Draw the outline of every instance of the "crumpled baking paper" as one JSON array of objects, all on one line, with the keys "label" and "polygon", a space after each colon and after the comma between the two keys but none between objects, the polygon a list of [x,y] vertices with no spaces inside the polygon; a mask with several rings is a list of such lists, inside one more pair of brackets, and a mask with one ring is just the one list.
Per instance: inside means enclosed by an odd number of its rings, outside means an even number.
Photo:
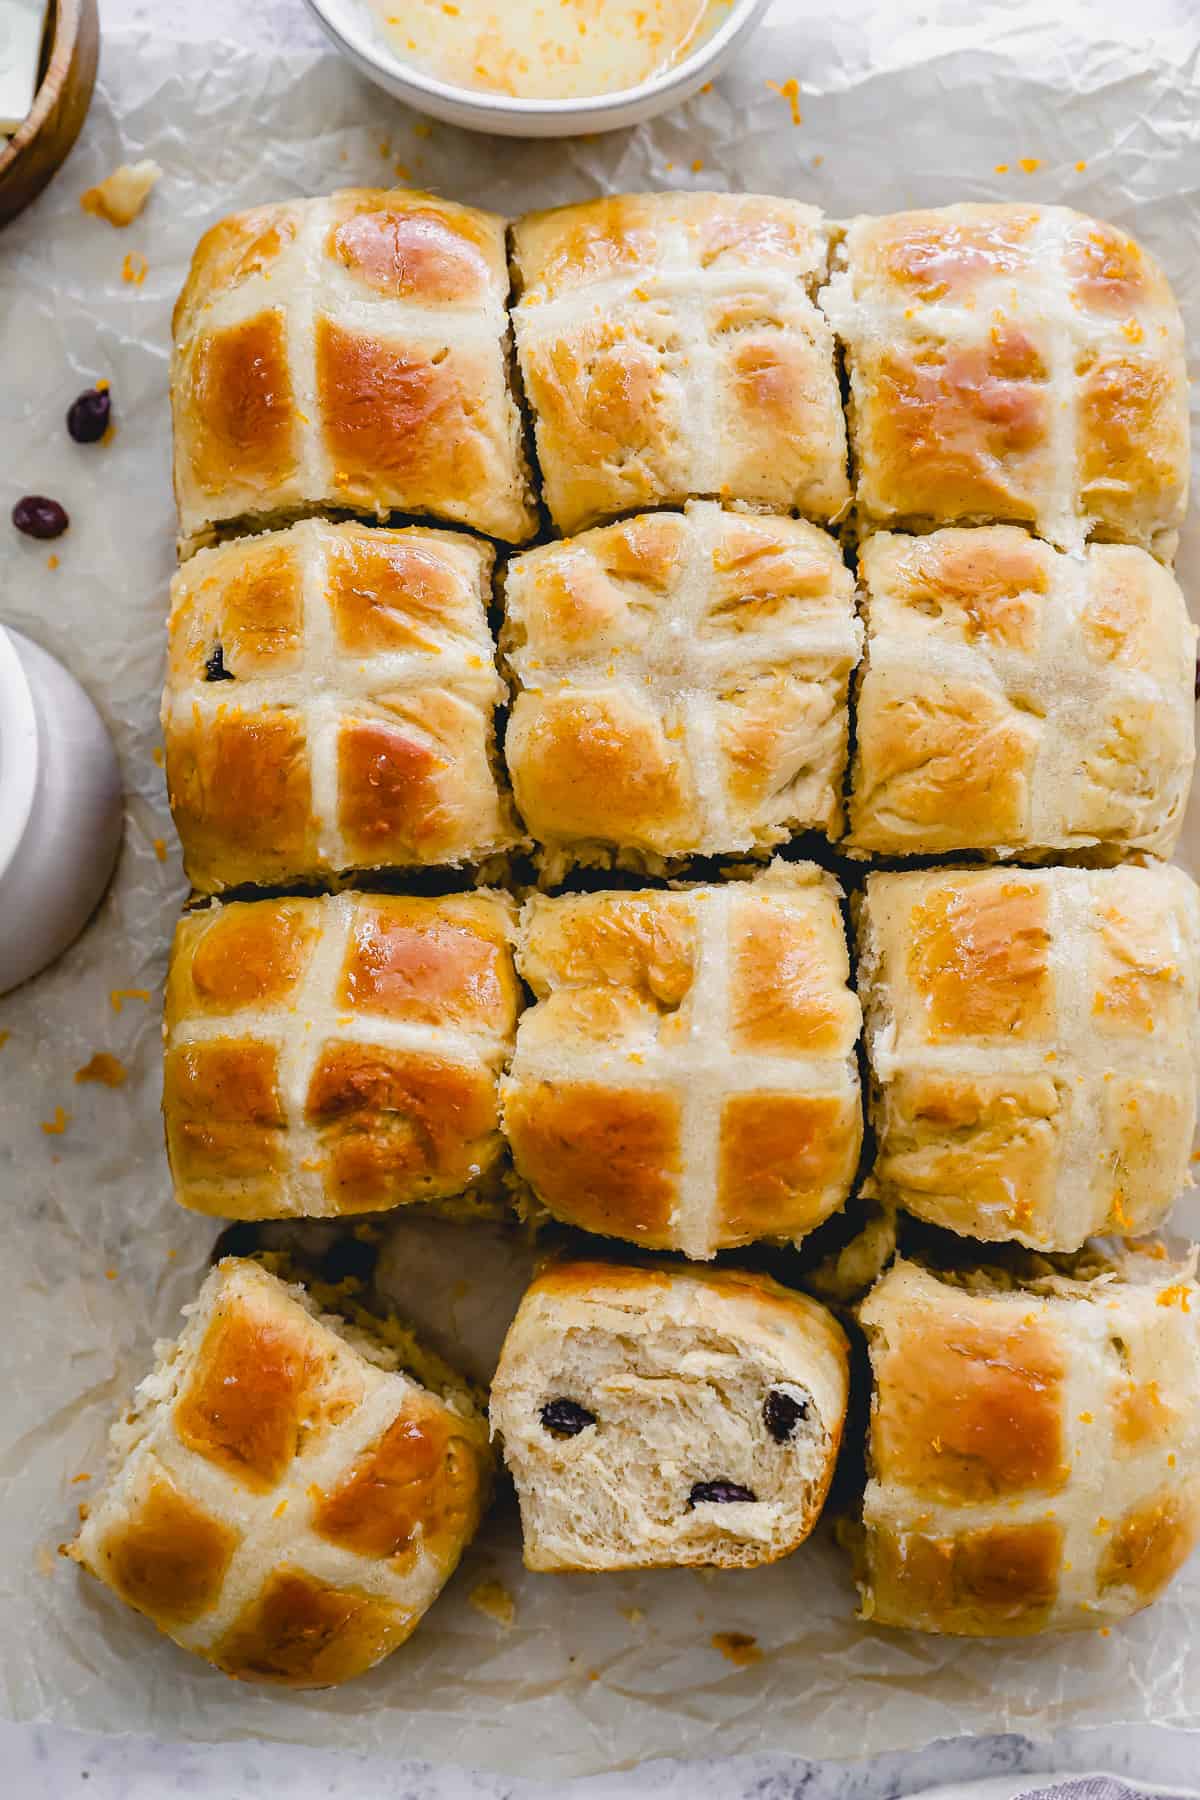
[{"label": "crumpled baking paper", "polygon": [[[200,231],[232,208],[351,183],[415,182],[510,213],[618,189],[727,186],[804,196],[838,215],[971,197],[1064,201],[1133,229],[1165,262],[1200,345],[1200,87],[1196,27],[1156,20],[1153,1],[1130,14],[1127,39],[1079,40],[1042,5],[992,2],[938,25],[936,5],[914,21],[846,27],[827,9],[778,4],[733,71],[688,106],[636,131],[552,145],[488,140],[426,123],[362,82],[330,51],[256,53],[223,43],[176,45],[143,33],[109,36],[85,137],[44,197],[0,238],[0,514],[24,491],[50,492],[69,508],[72,529],[54,546],[26,542],[0,523],[0,614],[58,654],[92,693],[116,737],[127,790],[125,842],[115,883],[86,935],[50,972],[0,1004],[0,1192],[5,1280],[0,1298],[0,1594],[0,1702],[11,1715],[91,1728],[218,1740],[247,1735],[495,1767],[553,1779],[664,1755],[698,1756],[767,1750],[850,1757],[959,1733],[1137,1721],[1200,1726],[1200,1557],[1159,1606],[1110,1634],[997,1645],[893,1634],[856,1623],[850,1572],[825,1531],[783,1564],[758,1572],[549,1577],[521,1571],[514,1508],[502,1504],[413,1642],[365,1679],[333,1692],[294,1696],[241,1686],[185,1656],[54,1552],[103,1470],[105,1430],[201,1279],[214,1227],[173,1206],[159,1132],[160,999],[167,944],[185,890],[156,754],[167,584],[173,564],[167,377],[170,309]],[[528,1267],[528,1250],[504,1230],[396,1221],[385,1260],[391,1288],[438,1340],[485,1374]],[[141,219],[123,233],[79,212],[78,194],[120,162],[148,155],[165,171]],[[71,445],[61,423],[70,399],[99,376],[112,382],[117,435],[105,446]],[[468,1603],[481,1580],[504,1582],[517,1602],[509,1630]],[[129,1075],[115,1090],[73,1078],[98,1050],[117,1055]],[[712,1644],[714,1633],[750,1633],[762,1657],[733,1663]],[[1179,563],[1185,587],[1200,574],[1200,529],[1190,526]],[[1194,811],[1187,857],[1200,846]]]}]

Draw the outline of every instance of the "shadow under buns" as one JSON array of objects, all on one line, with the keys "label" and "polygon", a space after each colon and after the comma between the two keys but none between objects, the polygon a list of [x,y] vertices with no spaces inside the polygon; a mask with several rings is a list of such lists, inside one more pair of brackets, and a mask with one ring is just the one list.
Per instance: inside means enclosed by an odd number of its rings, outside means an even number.
[{"label": "shadow under buns", "polygon": [[393,530],[313,521],[199,552],[173,578],[167,673],[162,709],[168,789],[188,876],[198,890],[325,881],[364,867],[477,863],[520,842],[519,829],[499,776],[493,712],[505,694],[487,621],[493,548],[467,535],[419,528]]},{"label": "shadow under buns", "polygon": [[324,1314],[302,1289],[289,1286],[255,1263],[228,1258],[211,1272],[176,1343],[161,1347],[159,1362],[111,1433],[110,1478],[66,1552],[181,1645],[239,1679],[296,1687],[333,1686],[370,1668],[410,1636],[450,1575],[483,1516],[492,1478],[486,1426],[465,1383],[434,1393],[402,1371],[402,1357],[380,1336]]},{"label": "shadow under buns", "polygon": [[731,1269],[699,1270],[678,1265],[553,1262],[530,1285],[507,1336],[492,1389],[491,1418],[520,1498],[526,1565],[541,1570],[603,1570],[673,1566],[754,1567],[788,1554],[807,1537],[819,1516],[837,1456],[847,1401],[847,1346],[841,1330],[826,1309],[762,1276]]},{"label": "shadow under buns", "polygon": [[467,1213],[500,1205],[498,1078],[511,1049],[520,995],[510,948],[515,908],[507,896],[484,891],[435,899],[359,894],[235,903],[185,915],[178,925],[166,982],[164,1118],[176,1199],[193,1210],[239,1219],[338,1216],[424,1202]]},{"label": "shadow under buns", "polygon": [[871,1075],[871,1117],[879,1141],[874,1176],[881,1198],[971,1239],[1016,1240],[1034,1249],[1072,1251],[1095,1233],[1145,1231],[1159,1223],[1180,1190],[1188,1186],[1196,1104],[1200,963],[1200,896],[1183,870],[1154,864],[1103,870],[948,869],[870,874],[857,916],[858,982],[866,1019],[864,1038]]},{"label": "shadow under buns", "polygon": [[791,199],[746,194],[666,193],[618,196],[528,215],[512,228],[517,297],[512,321],[525,394],[532,413],[545,502],[557,529],[568,533],[623,513],[703,495],[742,501],[832,522],[848,505],[845,434],[832,335],[813,298],[828,265],[828,229],[819,210]]},{"label": "shadow under buns", "polygon": [[1093,850],[1114,860],[1137,850],[1169,857],[1180,834],[1195,756],[1193,677],[1197,634],[1174,576],[1133,545],[1091,544],[1082,557],[1066,556],[1014,526],[938,530],[921,538],[881,532],[864,540],[858,557],[868,635],[858,685],[848,853],[906,855],[977,849],[1034,857]]},{"label": "shadow under buns", "polygon": [[726,510],[694,500],[683,511],[648,514],[516,556],[505,569],[502,649],[518,689],[505,738],[505,754],[519,807],[550,875],[557,878],[574,862],[637,861],[653,872],[684,856],[767,850],[800,830],[840,834],[847,739],[848,681],[862,645],[852,578],[834,538],[803,521]]},{"label": "shadow under buns", "polygon": [[861,1012],[848,983],[848,962],[835,882],[811,865],[775,864],[752,880],[664,891],[532,898],[522,911],[517,962],[537,1001],[521,1019],[510,1073],[503,1082],[503,1123],[518,1175],[553,1216],[582,1229],[700,1258],[759,1239],[799,1239],[844,1203],[857,1167],[863,1129],[855,1048]]},{"label": "shadow under buns", "polygon": [[428,514],[515,543],[532,537],[538,522],[523,451],[521,419],[507,378],[508,278],[503,218],[419,192],[350,188],[325,197],[266,205],[222,220],[202,238],[175,310],[171,388],[175,438],[175,487],[185,554],[229,522],[269,524],[331,507],[385,519],[390,513]]},{"label": "shadow under buns", "polygon": [[838,242],[832,276],[818,297],[843,346],[849,378],[848,421],[858,512],[872,524],[1026,522],[1050,542],[1071,550],[1090,537],[1135,543],[1169,560],[1186,507],[1189,475],[1188,396],[1182,321],[1169,285],[1156,263],[1134,240],[1114,227],[1061,207],[986,203],[852,219]]},{"label": "shadow under buns", "polygon": [[1094,1255],[1060,1269],[965,1268],[937,1273],[910,1260],[894,1263],[859,1312],[869,1340],[874,1379],[867,1488],[861,1529],[845,1534],[855,1550],[865,1618],[887,1626],[977,1636],[1029,1635],[1040,1631],[1096,1628],[1142,1609],[1161,1593],[1200,1538],[1200,1312],[1194,1252],[1182,1266],[1130,1252],[1110,1261]]}]

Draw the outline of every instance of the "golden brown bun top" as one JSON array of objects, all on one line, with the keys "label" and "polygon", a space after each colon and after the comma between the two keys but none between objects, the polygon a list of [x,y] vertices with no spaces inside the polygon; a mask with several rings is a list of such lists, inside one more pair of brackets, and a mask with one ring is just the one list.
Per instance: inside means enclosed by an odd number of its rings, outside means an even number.
[{"label": "golden brown bun top", "polygon": [[115,1430],[121,1458],[70,1553],[173,1638],[238,1678],[298,1687],[328,1686],[362,1672],[407,1638],[450,1573],[478,1524],[490,1483],[486,1430],[464,1389],[441,1399],[405,1375],[379,1365],[319,1318],[301,1295],[255,1263],[227,1257],[210,1274],[177,1346],[138,1392],[130,1418]]},{"label": "golden brown bun top", "polygon": [[820,209],[797,201],[761,195],[717,193],[652,193],[617,196],[525,215],[514,227],[515,258],[524,280],[520,301],[527,306],[553,300],[579,288],[636,270],[656,268],[661,262],[660,232],[681,224],[691,243],[695,267],[748,269],[780,266],[816,277],[824,267],[828,235]]},{"label": "golden brown bun top", "polygon": [[[495,895],[473,894],[427,898],[378,894],[354,896],[352,924],[332,995],[333,1010],[423,1024],[446,1024],[473,1034],[502,1036],[513,1030],[519,994],[508,950],[511,913]],[[187,915],[179,922],[168,979],[166,1009],[169,1025],[192,1016],[227,1017],[283,1007],[297,994],[322,930],[328,901],[298,898],[232,904]]]},{"label": "golden brown bun top", "polygon": [[1010,1280],[983,1270],[956,1280],[900,1261],[878,1282],[860,1311],[870,1342],[875,1385],[871,1433],[872,1478],[865,1499],[864,1592],[867,1614],[883,1623],[971,1635],[1016,1635],[1052,1628],[1087,1628],[1136,1610],[1158,1596],[1200,1536],[1200,1295],[1193,1269],[1134,1255],[1105,1275]]},{"label": "golden brown bun top", "polygon": [[[500,217],[412,189],[342,189],[329,197],[332,213],[320,254],[330,265],[344,269],[349,289],[368,297],[403,299],[440,307],[503,304],[508,289],[504,271],[505,221]],[[173,332],[178,341],[195,328],[202,310],[213,295],[233,291],[252,278],[267,275],[294,238],[310,203],[303,199],[260,206],[222,219],[201,238],[173,314]]]},{"label": "golden brown bun top", "polygon": [[744,1309],[766,1334],[792,1336],[800,1329],[806,1336],[813,1336],[845,1366],[848,1353],[846,1335],[831,1312],[809,1296],[786,1287],[766,1274],[731,1268],[712,1268],[656,1262],[621,1263],[595,1260],[551,1260],[540,1269],[526,1293],[526,1300],[543,1298],[551,1302],[575,1299],[619,1308],[625,1304],[637,1312],[679,1298],[703,1311],[725,1305]]}]

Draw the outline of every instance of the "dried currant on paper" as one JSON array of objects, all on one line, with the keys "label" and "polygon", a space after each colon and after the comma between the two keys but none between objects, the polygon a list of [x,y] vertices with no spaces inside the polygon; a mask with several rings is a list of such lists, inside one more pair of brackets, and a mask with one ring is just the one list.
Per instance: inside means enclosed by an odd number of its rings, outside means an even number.
[{"label": "dried currant on paper", "polygon": [[553,1436],[561,1438],[574,1437],[596,1423],[596,1415],[577,1403],[567,1399],[556,1399],[547,1403],[541,1408],[540,1417],[543,1428]]},{"label": "dried currant on paper", "polygon": [[689,1493],[689,1508],[705,1502],[725,1503],[746,1502],[756,1502],[756,1496],[753,1491],[742,1485],[723,1479],[695,1483]]},{"label": "dried currant on paper", "polygon": [[41,540],[49,540],[59,537],[68,527],[70,518],[61,504],[49,497],[38,495],[26,495],[17,501],[12,510],[12,521],[17,530],[27,536]]},{"label": "dried currant on paper", "polygon": [[90,444],[100,440],[109,426],[112,408],[111,397],[107,388],[92,388],[81,393],[69,408],[66,419],[68,432],[73,441],[82,444]]}]

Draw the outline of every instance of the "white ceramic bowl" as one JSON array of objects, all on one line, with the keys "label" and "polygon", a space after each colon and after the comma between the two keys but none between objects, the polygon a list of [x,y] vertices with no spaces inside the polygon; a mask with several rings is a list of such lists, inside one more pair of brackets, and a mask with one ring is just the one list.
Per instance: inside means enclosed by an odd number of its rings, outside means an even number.
[{"label": "white ceramic bowl", "polygon": [[122,832],[122,799],[119,767],[109,734],[91,701],[73,677],[45,651],[18,632],[0,627],[0,995],[50,964],[80,934],[104,892],[115,865]]},{"label": "white ceramic bowl", "polygon": [[377,36],[363,0],[308,0],[309,6],[332,41],[364,75],[411,106],[457,126],[509,136],[550,137],[605,131],[636,125],[689,98],[716,75],[760,19],[770,0],[730,0],[727,17],[677,66],[632,88],[597,96],[572,99],[519,99],[444,83],[392,54]]}]

